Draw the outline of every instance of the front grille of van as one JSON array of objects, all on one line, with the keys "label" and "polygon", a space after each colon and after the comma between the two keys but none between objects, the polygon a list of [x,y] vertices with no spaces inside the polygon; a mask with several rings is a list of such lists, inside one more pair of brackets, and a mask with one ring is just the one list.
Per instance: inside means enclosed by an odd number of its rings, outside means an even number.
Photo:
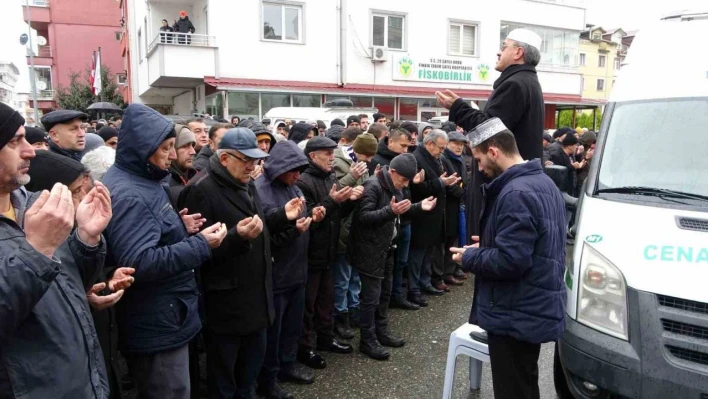
[{"label": "front grille of van", "polygon": [[708,231],[708,220],[696,219],[686,218],[680,217],[682,218],[678,218],[678,224],[680,228],[688,230],[699,231]]},{"label": "front grille of van", "polygon": [[708,303],[706,303],[688,300],[661,295],[657,295],[660,306],[663,306],[686,311],[705,314],[708,314]]},{"label": "front grille of van", "polygon": [[688,336],[695,338],[708,340],[708,328],[706,328],[689,324],[670,320],[662,319],[662,324],[665,331],[672,333],[681,335]]},{"label": "front grille of van", "polygon": [[680,359],[688,361],[693,363],[697,363],[703,365],[708,365],[708,354],[674,346],[668,345],[666,347],[672,355]]}]

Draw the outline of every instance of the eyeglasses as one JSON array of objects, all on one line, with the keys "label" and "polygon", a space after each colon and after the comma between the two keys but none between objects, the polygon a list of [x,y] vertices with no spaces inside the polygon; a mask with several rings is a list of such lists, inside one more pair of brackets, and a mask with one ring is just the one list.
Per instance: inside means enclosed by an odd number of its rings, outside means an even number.
[{"label": "eyeglasses", "polygon": [[500,46],[500,51],[504,51],[505,48],[510,47],[518,47],[520,46],[505,44],[507,43],[502,42]]},{"label": "eyeglasses", "polygon": [[226,154],[235,158],[248,165],[254,165],[257,160],[246,157],[242,158],[233,154],[229,152],[225,152]]}]

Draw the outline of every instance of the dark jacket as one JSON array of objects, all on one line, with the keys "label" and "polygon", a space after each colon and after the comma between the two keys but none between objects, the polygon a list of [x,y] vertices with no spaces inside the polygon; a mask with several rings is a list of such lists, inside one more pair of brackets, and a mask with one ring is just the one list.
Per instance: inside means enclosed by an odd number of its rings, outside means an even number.
[{"label": "dark jacket", "polygon": [[77,151],[64,149],[60,147],[51,139],[49,139],[49,150],[53,152],[73,159],[81,163],[81,160],[83,153],[82,151]]},{"label": "dark jacket", "polygon": [[191,21],[190,21],[188,16],[185,16],[185,19],[179,18],[173,26],[174,32],[185,33],[193,33],[195,32],[195,28]]},{"label": "dark jacket", "polygon": [[[339,183],[339,187],[345,187],[349,186],[354,187],[361,185],[369,176],[368,170],[358,179],[354,179],[350,172],[351,167],[355,162],[344,152],[341,146],[334,150],[334,160],[333,169],[337,178]],[[346,248],[349,236],[349,231],[351,227],[351,213],[347,217],[343,217],[342,220],[339,238],[338,249],[338,253],[346,253]]]},{"label": "dark jacket", "polygon": [[454,237],[458,236],[458,232],[460,205],[466,206],[466,191],[468,186],[468,182],[466,166],[462,157],[458,157],[447,148],[441,156],[444,169],[449,176],[455,173],[461,178],[460,182],[455,185],[446,187],[445,237]]},{"label": "dark jacket", "polygon": [[[388,136],[380,140],[377,149],[377,153],[369,164],[369,172],[372,177],[378,165],[385,166],[389,166],[393,158],[400,154],[391,151],[388,147],[388,143],[389,137]],[[401,215],[401,225],[409,225],[411,222],[411,212]],[[402,189],[404,197],[404,199],[411,199],[411,195],[410,186]],[[410,184],[414,184],[411,181]]]},{"label": "dark jacket", "polygon": [[[401,190],[396,190],[390,177],[388,166],[384,166],[379,174],[371,177],[364,182],[364,194],[352,213],[352,222],[349,240],[347,247],[347,257],[350,264],[360,273],[377,278],[384,278],[387,254],[400,228],[400,216],[395,215],[390,205],[391,199],[395,196],[397,201],[402,201],[404,197]],[[417,213],[422,210],[421,203],[415,203],[407,213]]]},{"label": "dark jacket", "polygon": [[571,157],[563,151],[563,146],[559,144],[549,146],[550,159],[554,164],[554,165],[567,167],[568,171],[567,176],[568,180],[567,184],[568,194],[574,195],[575,188],[577,180],[577,174],[576,170],[573,166],[571,161]]},{"label": "dark jacket", "polygon": [[108,398],[108,385],[103,357],[86,298],[86,292],[97,279],[104,264],[106,245],[103,241],[96,247],[88,247],[80,241],[74,231],[50,258],[36,251],[26,240],[23,228],[25,211],[38,196],[21,188],[11,193],[11,202],[15,210],[17,223],[0,215],[0,319],[0,397],[36,399],[53,398]]},{"label": "dark jacket", "polygon": [[326,217],[320,223],[312,223],[309,230],[310,234],[310,239],[308,251],[308,273],[319,272],[330,268],[336,257],[342,219],[347,217],[353,208],[352,201],[346,201],[341,204],[335,202],[329,195],[330,190],[337,181],[334,171],[326,172],[309,160],[309,165],[300,178],[297,185],[306,197],[307,207],[310,211],[318,206],[324,206],[326,210]]},{"label": "dark jacket", "polygon": [[[279,211],[293,198],[304,197],[303,193],[296,185],[288,186],[281,182],[277,177],[294,169],[303,169],[309,166],[309,162],[302,151],[294,142],[286,140],[275,145],[270,152],[271,156],[266,159],[263,173],[255,182],[262,204],[263,210],[267,216]],[[271,238],[273,261],[273,292],[283,291],[292,287],[304,285],[307,280],[307,252],[309,241],[309,233],[301,234],[294,225],[290,224],[287,228],[278,233],[271,234]],[[303,216],[308,213],[305,209]]]},{"label": "dark jacket", "polygon": [[206,168],[209,163],[209,159],[214,153],[210,146],[206,145],[201,148],[201,149],[194,159],[193,168],[198,172]]},{"label": "dark jacket", "polygon": [[[252,181],[247,184],[239,183],[219,161],[218,157],[211,157],[209,166],[198,174],[180,194],[179,205],[201,214],[206,220],[205,225],[209,226],[217,222],[225,223],[228,229],[227,236],[219,247],[213,250],[213,258],[201,270],[202,283],[205,293],[206,327],[216,334],[248,335],[268,327],[274,319],[272,279],[271,231],[277,231],[288,225],[283,208],[266,217],[256,188]],[[237,225],[241,220],[258,215],[263,220],[263,232],[256,238],[249,241],[242,238],[237,232]]]},{"label": "dark jacket", "polygon": [[481,123],[493,117],[498,117],[514,135],[522,158],[528,160],[542,157],[542,143],[545,109],[543,95],[535,67],[528,65],[510,65],[493,84],[493,91],[483,112],[475,110],[467,103],[460,99],[455,102],[450,109],[449,119],[469,132]]},{"label": "dark jacket", "polygon": [[[193,169],[190,169],[185,173],[182,172],[173,165],[168,169],[170,176],[168,183],[170,191],[170,198],[172,202],[173,206],[177,207],[177,203],[179,196],[181,192],[190,180],[196,175],[197,171]],[[181,210],[181,207],[176,210]]]},{"label": "dark jacket", "polygon": [[435,208],[430,212],[421,213],[412,217],[411,230],[411,247],[425,248],[443,241],[443,237],[446,209],[446,188],[439,177],[444,173],[441,162],[433,157],[424,146],[419,146],[417,151],[412,155],[416,158],[418,169],[425,169],[425,180],[419,184],[413,184],[411,181],[411,202],[416,203],[421,201],[431,196],[437,198],[437,203]]},{"label": "dark jacket", "polygon": [[105,174],[104,183],[111,192],[113,216],[106,230],[106,236],[114,264],[135,268],[135,282],[116,306],[119,329],[119,346],[122,353],[148,354],[181,347],[190,341],[202,327],[197,310],[198,292],[193,270],[209,260],[212,251],[203,235],[189,236],[179,215],[170,202],[168,184],[169,172],[150,165],[148,159],[174,128],[174,124],[149,107],[133,103],[127,109],[121,127],[122,144],[117,150],[115,163]]},{"label": "dark jacket", "polygon": [[566,287],[563,282],[566,248],[565,206],[560,193],[550,178],[544,174],[540,160],[534,160],[509,168],[489,184],[484,186],[484,210],[481,222],[483,230],[479,248],[468,249],[463,256],[463,264],[465,269],[475,274],[474,300],[469,321],[492,334],[508,336],[524,342],[539,343],[556,341],[563,333],[565,322]]}]

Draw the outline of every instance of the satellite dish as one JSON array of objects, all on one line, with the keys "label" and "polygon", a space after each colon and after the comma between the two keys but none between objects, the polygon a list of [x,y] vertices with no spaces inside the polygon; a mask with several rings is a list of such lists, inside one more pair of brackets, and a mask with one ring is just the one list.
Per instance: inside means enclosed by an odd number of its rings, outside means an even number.
[{"label": "satellite dish", "polygon": [[40,80],[36,82],[37,89],[41,91],[46,90],[47,86],[46,82]]},{"label": "satellite dish", "polygon": [[20,35],[20,44],[25,46],[28,41],[28,35],[25,33],[24,33]]},{"label": "satellite dish", "polygon": [[40,46],[45,46],[47,43],[47,39],[45,37],[41,36],[37,36],[37,44]]}]

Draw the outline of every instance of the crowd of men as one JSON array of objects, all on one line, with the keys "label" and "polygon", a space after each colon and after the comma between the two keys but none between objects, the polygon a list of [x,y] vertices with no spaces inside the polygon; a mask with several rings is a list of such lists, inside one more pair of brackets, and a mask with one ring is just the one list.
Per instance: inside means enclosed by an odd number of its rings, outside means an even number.
[{"label": "crowd of men", "polygon": [[[538,53],[539,42],[525,31],[511,34],[498,54],[504,71],[484,113],[474,109],[451,92],[437,93],[440,103],[451,109],[450,120],[440,128],[398,120],[385,125],[386,115],[375,114],[372,123],[358,114],[327,127],[303,122],[273,127],[248,119],[207,126],[201,118],[175,124],[145,105],[130,104],[116,127],[104,126],[95,134],[85,132],[86,113],[68,110],[53,111],[42,118],[44,130],[26,127],[18,113],[0,104],[0,264],[0,339],[0,397],[33,397],[120,398],[121,379],[132,381],[143,398],[186,398],[199,395],[199,351],[206,351],[208,396],[214,398],[293,398],[279,383],[313,384],[313,370],[327,367],[326,352],[346,355],[353,352],[354,327],[359,329],[358,350],[373,359],[386,360],[406,342],[402,332],[391,331],[388,308],[417,311],[475,274],[475,298],[470,321],[488,331],[495,393],[500,398],[538,397],[537,365],[540,343],[557,340],[564,327],[565,208],[559,191],[542,169],[542,132],[543,108],[537,109],[540,86],[524,52]],[[533,86],[526,104],[504,96],[504,84]],[[130,375],[118,376],[117,350],[126,358]]]}]

